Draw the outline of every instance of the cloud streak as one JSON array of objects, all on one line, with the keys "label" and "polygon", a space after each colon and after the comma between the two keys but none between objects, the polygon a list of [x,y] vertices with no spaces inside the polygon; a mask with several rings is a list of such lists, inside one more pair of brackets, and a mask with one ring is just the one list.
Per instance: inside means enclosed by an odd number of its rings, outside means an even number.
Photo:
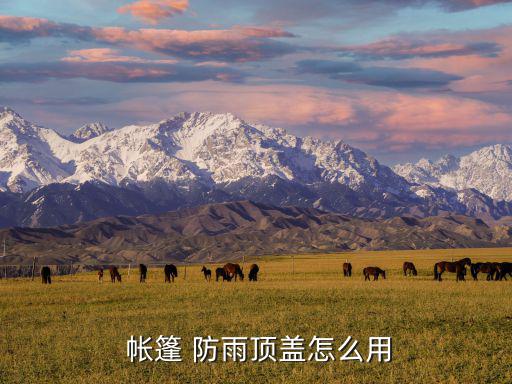
[{"label": "cloud streak", "polygon": [[298,73],[324,75],[331,79],[340,80],[351,83],[355,83],[381,87],[398,88],[441,88],[447,86],[450,82],[463,79],[462,77],[440,71],[420,68],[399,68],[380,66],[375,66],[365,67],[353,62],[341,61],[319,60],[310,59],[296,62],[296,70]]},{"label": "cloud streak", "polygon": [[0,82],[8,83],[17,82],[35,83],[55,79],[69,79],[80,78],[121,83],[141,83],[194,82],[210,80],[233,82],[242,81],[244,76],[241,72],[227,67],[216,67],[204,66],[198,67],[173,64],[126,62],[106,61],[63,61],[57,62],[20,64],[0,64]]},{"label": "cloud streak", "polygon": [[127,4],[118,8],[117,11],[122,14],[127,13],[149,24],[156,24],[162,20],[176,15],[181,14],[187,10],[189,6],[188,0],[140,0]]},{"label": "cloud streak", "polygon": [[[255,3],[254,16],[256,20],[266,22],[280,22],[296,24],[314,20],[331,19],[341,20],[346,23],[359,22],[365,22],[389,16],[403,9],[416,9],[426,7],[436,7],[449,13],[462,11],[511,2],[512,0],[343,0],[319,0],[315,1],[305,0],[261,0]],[[221,0],[226,6],[234,7],[241,2],[238,0]]]},{"label": "cloud streak", "polygon": [[342,56],[346,56],[362,60],[382,60],[386,59],[397,60],[401,60],[415,58],[437,58],[457,56],[464,56],[475,55],[483,57],[497,57],[503,48],[497,43],[484,41],[480,42],[474,42],[460,43],[441,41],[437,38],[437,42],[432,39],[424,40],[416,40],[405,37],[394,37],[389,39],[379,41],[374,43],[363,45],[343,47],[338,50]]},{"label": "cloud streak", "polygon": [[265,60],[295,52],[298,48],[275,38],[293,38],[293,34],[278,28],[242,27],[235,27],[228,29],[197,30],[145,29],[135,29],[131,30],[119,27],[105,27],[99,28],[87,27],[70,24],[57,23],[44,19],[0,15],[0,40],[12,44],[37,38],[54,37],[65,37],[77,40],[90,41],[117,46],[128,47],[150,52],[154,52],[179,58],[200,61],[216,61],[241,62]]},{"label": "cloud streak", "polygon": [[93,48],[89,49],[73,50],[68,52],[68,56],[61,59],[63,61],[75,63],[113,63],[117,62],[126,63],[143,63],[147,64],[151,63],[156,64],[176,64],[178,61],[170,59],[159,60],[142,58],[133,56],[125,56],[120,54],[120,50],[108,48]]}]

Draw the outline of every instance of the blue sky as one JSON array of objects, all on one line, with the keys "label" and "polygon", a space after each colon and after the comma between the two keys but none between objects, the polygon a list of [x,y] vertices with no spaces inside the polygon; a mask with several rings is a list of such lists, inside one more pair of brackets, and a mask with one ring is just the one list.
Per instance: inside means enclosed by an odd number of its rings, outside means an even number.
[{"label": "blue sky", "polygon": [[287,128],[291,133],[343,140],[364,150],[389,164],[442,154],[447,152],[459,154],[479,146],[500,142],[511,143],[512,106],[512,2],[489,0],[412,1],[398,0],[265,0],[259,1],[223,0],[41,1],[20,1],[0,0],[0,104],[10,106],[29,119],[67,134],[86,122],[100,120],[115,128],[129,123],[158,121],[183,110],[196,111],[232,112],[247,120]]}]

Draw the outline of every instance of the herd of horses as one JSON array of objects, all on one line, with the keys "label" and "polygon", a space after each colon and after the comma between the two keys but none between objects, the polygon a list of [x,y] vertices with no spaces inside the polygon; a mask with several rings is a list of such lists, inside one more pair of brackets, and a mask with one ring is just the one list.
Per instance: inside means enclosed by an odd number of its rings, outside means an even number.
[{"label": "herd of horses", "polygon": [[[220,279],[223,281],[230,281],[234,279],[236,282],[238,277],[242,282],[245,276],[242,267],[238,264],[232,263],[228,263],[221,267],[217,268],[215,272],[216,274],[216,282]],[[178,277],[178,272],[177,267],[173,264],[166,264],[163,269],[164,273],[164,282],[169,283],[174,282],[174,279]],[[112,283],[121,282],[121,276],[117,267],[115,266],[110,266],[109,269],[110,278]],[[144,264],[139,264],[139,279],[140,283],[146,282],[148,270],[148,267]],[[257,277],[259,270],[259,266],[256,264],[251,264],[249,271],[249,281],[257,281]],[[203,266],[201,270],[206,281],[211,281],[212,275],[212,271],[204,266]],[[103,282],[104,271],[101,267],[98,271],[98,278],[99,282]]]},{"label": "herd of horses", "polygon": [[[437,262],[434,266],[434,280],[442,281],[442,274],[445,272],[456,273],[456,281],[465,281],[465,277],[467,273],[466,267],[469,267],[471,275],[476,282],[479,273],[487,273],[487,281],[496,280],[500,280],[506,279],[507,274],[512,277],[512,262],[484,262],[472,263],[471,258],[464,258],[459,260],[450,262],[446,261]],[[367,267],[363,269],[363,273],[365,280],[369,280],[372,275],[374,280],[378,280],[380,275],[386,280],[386,272],[378,267]],[[403,272],[404,276],[417,276],[418,274],[416,267],[412,262],[407,261],[403,263]],[[343,264],[343,274],[346,278],[352,276],[352,267],[351,263],[347,262]]]},{"label": "herd of horses", "polygon": [[[441,261],[434,264],[434,279],[438,281],[442,281],[441,275],[445,272],[456,273],[456,281],[465,281],[468,266],[473,280],[478,280],[478,274],[481,273],[487,274],[486,280],[506,280],[506,274],[512,276],[512,262],[482,262],[472,263],[470,258],[464,258],[457,261]],[[245,276],[242,268],[239,264],[233,263],[228,263],[223,266],[215,269],[215,282],[221,280],[229,282],[238,280],[243,281]],[[372,276],[374,281],[379,279],[379,276],[386,280],[386,274],[385,270],[374,266],[363,268],[363,276],[367,282]],[[178,271],[176,266],[172,264],[168,264],[164,266],[164,283],[172,283],[178,275]],[[403,263],[403,272],[404,276],[417,276],[418,274],[416,267],[412,262],[407,261]],[[108,270],[110,275],[111,281],[113,283],[122,281],[121,274],[116,266],[110,266]],[[51,269],[47,266],[41,267],[41,276],[43,284],[51,284]],[[249,268],[248,281],[258,281],[259,266],[253,263]],[[144,264],[139,264],[139,271],[140,283],[146,282],[148,270],[148,267]],[[352,264],[346,261],[343,265],[343,275],[346,277],[352,277]],[[204,266],[200,269],[208,283],[212,278],[212,271]],[[103,281],[104,272],[103,268],[98,270],[98,277],[99,283]]]}]

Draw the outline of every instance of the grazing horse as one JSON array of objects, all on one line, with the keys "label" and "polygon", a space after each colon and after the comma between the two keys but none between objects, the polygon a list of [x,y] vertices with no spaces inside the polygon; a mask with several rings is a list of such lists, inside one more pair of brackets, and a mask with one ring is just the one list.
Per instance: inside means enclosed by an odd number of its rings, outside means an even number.
[{"label": "grazing horse", "polygon": [[121,276],[119,272],[117,267],[113,266],[110,266],[109,269],[111,280],[112,283],[115,283],[116,279],[117,279],[118,282],[121,282]]},{"label": "grazing horse", "polygon": [[382,275],[383,279],[386,279],[386,272],[378,267],[367,267],[363,269],[363,274],[365,277],[365,282],[366,280],[370,281],[370,275],[374,277],[373,281],[378,280],[379,275]]},{"label": "grazing horse", "polygon": [[224,268],[220,267],[218,268],[216,268],[216,281],[218,281],[221,276],[223,280],[224,281],[231,281],[231,277],[227,275],[226,274]]},{"label": "grazing horse", "polygon": [[509,274],[511,278],[512,276],[512,263],[510,262],[503,262],[501,263],[497,263],[497,268],[496,279],[500,281],[504,279],[507,280],[505,275]]},{"label": "grazing horse", "polygon": [[103,268],[100,268],[98,271],[98,280],[101,284],[103,281],[104,272]]},{"label": "grazing horse", "polygon": [[351,277],[352,273],[352,267],[351,263],[347,262],[346,261],[343,265],[343,273],[344,277]]},{"label": "grazing horse", "polygon": [[414,264],[411,262],[404,262],[403,265],[403,270],[404,276],[410,275],[417,276],[417,271]]},{"label": "grazing horse", "polygon": [[252,264],[250,267],[249,273],[248,278],[249,276],[249,281],[257,281],[257,277],[259,270],[259,266],[256,264]]},{"label": "grazing horse", "polygon": [[210,281],[211,279],[212,273],[210,269],[207,269],[204,265],[201,270],[201,271],[204,275],[204,277],[206,281]]},{"label": "grazing horse", "polygon": [[224,265],[223,269],[226,276],[229,277],[229,281],[234,277],[235,281],[237,280],[237,276],[239,277],[242,282],[244,278],[244,276],[243,271],[239,264],[229,263],[228,263]]},{"label": "grazing horse", "polygon": [[147,266],[143,264],[139,264],[140,284],[141,283],[145,283],[147,276]]},{"label": "grazing horse", "polygon": [[464,282],[465,278],[464,277],[466,273],[465,268],[466,265],[470,267],[472,263],[470,258],[463,258],[463,259],[453,262],[442,261],[435,264],[434,267],[434,280],[442,281],[441,275],[445,270],[452,273],[456,273],[456,281],[463,280]]},{"label": "grazing horse", "polygon": [[475,281],[478,280],[478,273],[482,272],[483,273],[487,273],[487,277],[486,280],[489,281],[494,279],[494,276],[497,272],[497,263],[486,262],[484,263],[481,262],[477,263],[471,264],[470,270],[472,276]]},{"label": "grazing horse", "polygon": [[174,278],[178,276],[178,274],[176,266],[172,264],[166,264],[164,268],[165,282],[174,282]]},{"label": "grazing horse", "polygon": [[51,272],[50,267],[46,266],[43,266],[41,269],[40,274],[42,279],[42,283],[45,284],[51,284]]}]

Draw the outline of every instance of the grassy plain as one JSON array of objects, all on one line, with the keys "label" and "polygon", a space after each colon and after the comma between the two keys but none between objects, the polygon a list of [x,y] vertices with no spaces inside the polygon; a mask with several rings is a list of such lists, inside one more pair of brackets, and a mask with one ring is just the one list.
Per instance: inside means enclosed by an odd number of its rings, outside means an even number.
[{"label": "grassy plain", "polygon": [[[139,284],[136,271],[122,271],[123,284],[98,283],[94,274],[55,277],[51,287],[24,279],[0,281],[0,383],[203,383],[512,383],[512,278],[505,282],[470,281],[456,284],[453,274],[440,283],[432,281],[432,265],[436,261],[469,256],[476,261],[512,261],[512,249],[463,250],[367,252],[287,257],[267,257],[257,260],[261,271],[258,283],[205,283],[199,266],[191,266],[179,268],[179,276],[174,285],[164,285],[162,269],[151,268],[147,284]],[[286,363],[282,362],[251,363],[192,363],[192,343],[194,336],[208,336],[219,338],[223,336],[302,336],[308,341],[315,335],[334,338],[338,346],[349,335],[359,341],[358,350],[366,358],[369,336],[391,336],[393,340],[393,359],[391,363],[327,362]],[[126,355],[126,341],[132,335],[156,336],[173,334],[182,338],[183,363],[152,362],[130,363]],[[367,265],[376,265],[386,269],[388,279],[364,283],[360,270]],[[417,278],[402,277],[401,266],[404,260],[414,261],[419,271]],[[354,266],[353,278],[341,277],[341,265],[347,258]]]}]

